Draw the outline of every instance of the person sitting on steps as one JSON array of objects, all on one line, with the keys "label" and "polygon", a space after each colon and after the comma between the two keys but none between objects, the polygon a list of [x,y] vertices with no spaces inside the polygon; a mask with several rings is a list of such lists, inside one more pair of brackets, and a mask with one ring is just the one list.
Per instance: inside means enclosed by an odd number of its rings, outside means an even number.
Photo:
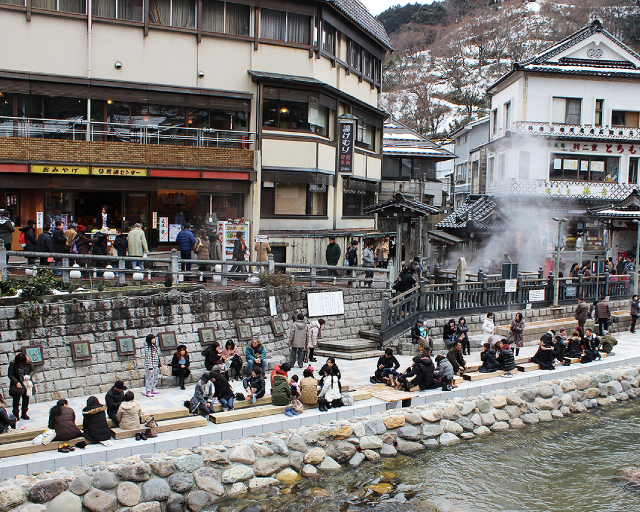
[{"label": "person sitting on steps", "polygon": [[481,367],[479,368],[479,372],[484,373],[489,373],[494,372],[500,369],[500,365],[496,358],[496,351],[491,347],[489,342],[485,342],[483,346],[480,356],[483,363]]},{"label": "person sitting on steps", "polygon": [[253,401],[254,404],[257,399],[263,398],[266,392],[265,380],[262,375],[260,367],[254,367],[252,370],[251,375],[243,380],[243,386],[246,392],[246,398]]},{"label": "person sitting on steps", "polygon": [[49,417],[48,428],[52,430],[55,430],[56,434],[54,441],[66,441],[83,436],[82,433],[77,427],[75,419],[75,413],[72,408],[68,407],[68,401],[65,399],[61,399],[51,408]]},{"label": "person sitting on steps", "polygon": [[431,357],[431,351],[427,346],[420,355],[423,368],[423,378],[420,384],[421,389],[432,389],[437,388],[439,384],[435,378],[435,366]]},{"label": "person sitting on steps", "polygon": [[453,367],[451,363],[447,358],[442,355],[438,355],[435,360],[438,368],[433,377],[438,380],[442,387],[442,391],[451,391],[455,385],[454,378],[455,380],[455,373]]},{"label": "person sitting on steps", "polygon": [[457,327],[454,319],[450,319],[448,323],[443,327],[443,340],[447,349],[451,348],[459,338],[456,334],[457,330]]},{"label": "person sitting on steps", "polygon": [[233,369],[235,374],[235,380],[241,380],[242,360],[238,353],[238,350],[233,340],[229,339],[225,344],[225,347],[222,349],[221,354],[222,359],[224,362],[226,367],[229,368],[229,374],[231,369]]},{"label": "person sitting on steps", "polygon": [[340,389],[341,391],[341,382],[340,384],[341,377],[341,373],[336,363],[335,358],[331,356],[327,358],[327,362],[321,368],[319,373],[321,377],[319,381],[319,386],[322,388],[324,384],[325,375],[336,375]]},{"label": "person sitting on steps", "polygon": [[6,410],[6,403],[3,396],[0,394],[0,433],[5,433],[16,428],[17,418],[11,413]]},{"label": "person sitting on steps", "polygon": [[[111,431],[108,425],[106,415],[107,407],[99,402],[98,398],[94,396],[87,397],[86,407],[82,410],[83,416],[83,436],[89,441],[95,443],[99,442],[108,446],[113,444],[111,440]],[[105,444],[107,441],[111,444]]]},{"label": "person sitting on steps", "polygon": [[585,351],[592,361],[595,360],[600,360],[601,356],[599,350],[601,345],[601,341],[599,337],[593,332],[591,328],[585,328],[585,336],[583,340],[584,349]]},{"label": "person sitting on steps", "polygon": [[262,374],[265,375],[267,368],[266,354],[266,350],[258,340],[254,339],[247,345],[245,352],[245,358],[247,362],[248,367],[248,371],[250,374],[254,365],[258,365],[262,370]]},{"label": "person sitting on steps", "polygon": [[105,399],[107,410],[107,414],[112,421],[118,426],[117,414],[119,407],[124,400],[124,391],[128,389],[122,380],[117,380],[109,391],[105,394]]},{"label": "person sitting on steps", "polygon": [[185,380],[191,373],[189,368],[190,364],[190,359],[185,345],[179,345],[176,350],[171,362],[172,371],[172,375],[177,377],[180,389],[185,390]]},{"label": "person sitting on steps", "polygon": [[553,362],[555,353],[553,340],[556,333],[551,330],[541,337],[539,347],[537,351],[533,357],[529,358],[529,362],[532,362],[538,364],[542,370],[554,370],[555,366]]},{"label": "person sitting on steps", "polygon": [[300,388],[301,392],[300,401],[304,404],[313,405],[317,404],[318,400],[318,384],[315,378],[313,378],[313,369],[309,367],[303,370],[303,378],[300,383]]},{"label": "person sitting on steps", "polygon": [[513,375],[510,373],[516,368],[515,359],[513,352],[506,339],[502,339],[496,343],[496,348],[498,355],[496,359],[500,364],[500,369],[506,372],[505,375],[509,376]]},{"label": "person sitting on steps", "polygon": [[465,349],[467,355],[470,355],[470,342],[468,336],[469,328],[464,317],[460,317],[456,329],[456,334],[458,338],[462,343],[462,355],[465,355]]},{"label": "person sitting on steps", "polygon": [[185,401],[184,405],[188,408],[191,414],[196,414],[201,413],[208,417],[208,415],[214,412],[213,401],[213,386],[211,382],[209,373],[204,373],[196,384],[193,397],[189,401]]},{"label": "person sitting on steps", "polygon": [[378,383],[382,382],[382,377],[387,377],[389,381],[387,385],[395,386],[394,378],[396,378],[399,374],[398,369],[400,365],[397,359],[393,354],[393,350],[390,348],[386,348],[384,354],[378,359],[375,372],[375,376],[373,378],[372,383]]},{"label": "person sitting on steps", "polygon": [[568,346],[566,352],[566,358],[580,358],[582,354],[582,339],[578,330],[575,330],[572,334],[571,338],[569,338]]},{"label": "person sitting on steps", "polygon": [[449,350],[447,354],[447,358],[451,364],[456,375],[462,375],[466,370],[466,362],[462,355],[462,345],[461,341],[457,340]]},{"label": "person sitting on steps", "polygon": [[342,407],[342,404],[339,379],[339,371],[336,365],[331,366],[329,371],[325,370],[324,372],[324,383],[322,389],[318,395],[319,411],[324,412],[333,407]]},{"label": "person sitting on steps", "polygon": [[125,398],[118,411],[118,416],[120,427],[124,430],[135,430],[136,434],[135,437],[137,441],[146,440],[150,437],[157,437],[157,434],[153,433],[150,429],[146,429],[143,423],[143,417],[141,407],[134,394],[132,391],[126,391]]},{"label": "person sitting on steps", "polygon": [[216,370],[210,373],[210,379],[214,386],[214,397],[217,398],[222,406],[224,412],[230,411],[234,411],[234,393],[226,377]]}]

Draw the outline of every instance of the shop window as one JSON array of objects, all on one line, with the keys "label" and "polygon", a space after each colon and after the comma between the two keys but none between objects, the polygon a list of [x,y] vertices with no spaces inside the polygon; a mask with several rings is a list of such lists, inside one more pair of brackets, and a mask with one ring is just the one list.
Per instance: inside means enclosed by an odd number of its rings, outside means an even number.
[{"label": "shop window", "polygon": [[588,181],[595,182],[618,182],[618,174],[619,158],[602,156],[553,154],[550,169],[550,180]]},{"label": "shop window", "polygon": [[562,98],[554,97],[552,104],[552,123],[561,124],[566,124],[579,125],[581,122],[581,104],[582,100],[578,98]]},{"label": "shop window", "polygon": [[203,2],[202,7],[202,30],[206,32],[226,33],[226,34],[250,36],[250,8],[249,6],[216,0]]},{"label": "shop window", "polygon": [[373,205],[375,202],[375,192],[364,190],[354,190],[343,188],[343,217],[371,217],[372,215],[364,213],[364,208]]},{"label": "shop window", "polygon": [[244,216],[243,194],[224,193],[202,193],[195,190],[183,190],[164,189],[158,190],[157,201],[158,217],[167,217],[170,225],[180,225],[189,222],[197,229],[208,227],[210,218],[214,216],[218,219],[236,219]]},{"label": "shop window", "polygon": [[622,111],[618,111],[614,110],[612,113],[612,119],[611,124],[612,126],[631,127],[639,127],[639,112]]},{"label": "shop window", "polygon": [[323,22],[322,41],[322,49],[326,52],[331,55],[335,55],[336,35],[336,29],[328,23]]},{"label": "shop window", "polygon": [[329,118],[333,110],[326,106],[331,101],[322,95],[300,91],[287,89],[265,88],[263,103],[263,127],[287,130],[308,131],[325,137],[328,136]]},{"label": "shop window", "polygon": [[595,113],[594,124],[597,126],[602,126],[603,122],[604,103],[604,99],[597,99],[595,103]]},{"label": "shop window", "polygon": [[281,183],[263,182],[262,186],[261,203],[261,215],[265,217],[274,216],[327,216],[327,184]]},{"label": "shop window", "polygon": [[372,124],[367,123],[362,121],[358,121],[356,143],[357,146],[373,151],[375,150],[376,127]]},{"label": "shop window", "polygon": [[295,43],[310,44],[311,16],[264,8],[261,11],[261,16],[260,37],[267,39],[271,39]]},{"label": "shop window", "polygon": [[632,157],[629,162],[628,183],[631,184],[638,184],[638,167],[639,159],[636,157]]}]

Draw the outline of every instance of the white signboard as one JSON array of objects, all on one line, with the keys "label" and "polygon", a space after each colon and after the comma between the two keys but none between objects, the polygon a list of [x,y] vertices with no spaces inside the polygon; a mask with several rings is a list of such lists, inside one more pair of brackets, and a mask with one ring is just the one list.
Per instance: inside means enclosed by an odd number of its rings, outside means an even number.
[{"label": "white signboard", "polygon": [[507,279],[509,280],[505,280],[505,292],[509,293],[516,292],[517,288],[517,279]]},{"label": "white signboard", "polygon": [[168,217],[159,217],[159,242],[169,242],[169,226]]},{"label": "white signboard", "polygon": [[343,294],[342,290],[337,292],[310,293],[307,295],[308,305],[308,311],[309,317],[318,317],[344,314],[344,307]]},{"label": "white signboard", "polygon": [[278,312],[277,314],[276,297],[274,296],[269,296],[269,302],[270,312],[271,316],[277,316]]},{"label": "white signboard", "polygon": [[529,301],[532,302],[541,302],[545,300],[545,291],[543,290],[530,290],[529,295]]},{"label": "white signboard", "polygon": [[44,212],[37,212],[36,215],[37,215],[36,220],[36,227],[39,229],[43,229],[44,221]]},{"label": "white signboard", "polygon": [[254,237],[254,241],[257,243],[268,243],[268,239],[267,235],[255,235]]},{"label": "white signboard", "polygon": [[525,310],[526,308],[526,310],[530,310],[532,309],[532,305],[531,303],[527,303],[526,306]]}]

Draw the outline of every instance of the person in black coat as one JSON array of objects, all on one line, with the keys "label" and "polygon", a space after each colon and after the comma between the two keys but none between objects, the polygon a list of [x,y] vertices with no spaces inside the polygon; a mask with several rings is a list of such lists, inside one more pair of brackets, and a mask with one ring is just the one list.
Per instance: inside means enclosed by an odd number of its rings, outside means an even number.
[{"label": "person in black coat", "polygon": [[487,342],[483,344],[483,348],[481,352],[480,357],[483,363],[481,367],[479,368],[479,372],[488,373],[496,371],[500,369],[500,364],[497,360],[496,356],[496,352],[492,347],[491,349],[490,343]]},{"label": "person in black coat", "polygon": [[[36,244],[35,223],[33,220],[28,220],[26,225],[19,230],[24,233],[25,245],[23,250],[30,252],[36,252]],[[28,264],[33,265],[36,261],[32,258],[28,258]]]},{"label": "person in black coat", "polygon": [[413,386],[418,386],[422,383],[424,376],[424,369],[421,356],[414,356],[411,367],[406,370],[404,374],[398,376],[397,389],[409,391]]},{"label": "person in black coat", "polygon": [[118,229],[117,234],[113,242],[113,246],[116,251],[118,256],[126,256],[128,244],[127,239],[127,235],[123,234],[122,230]]},{"label": "person in black coat", "polygon": [[96,223],[97,229],[101,230],[106,227],[108,229],[110,228],[113,220],[111,214],[109,214],[109,210],[108,206],[104,205],[101,210],[101,213],[96,217]]},{"label": "person in black coat", "polygon": [[210,375],[210,379],[215,388],[214,397],[218,399],[223,408],[223,411],[234,410],[233,401],[234,403],[234,394],[227,379],[219,371],[215,370]]},{"label": "person in black coat", "polygon": [[218,342],[214,342],[205,349],[200,355],[204,356],[204,363],[207,371],[211,371],[214,366],[222,364],[221,350]]},{"label": "person in black coat", "polygon": [[118,424],[117,413],[121,403],[124,401],[125,394],[124,392],[127,388],[122,380],[117,380],[112,387],[105,395],[105,399],[107,410],[107,414],[112,421],[117,425]]},{"label": "person in black coat", "polygon": [[[50,232],[50,224],[44,224],[44,231],[38,237],[36,243],[35,251],[43,253],[51,253],[55,252],[52,235]],[[44,266],[48,265],[47,257],[40,257],[40,265]]]},{"label": "person in black coat", "polygon": [[111,437],[111,431],[107,423],[106,414],[107,406],[101,404],[95,396],[90,396],[87,400],[87,406],[82,410],[83,416],[83,434],[86,439],[92,442],[101,442],[108,441]]},{"label": "person in black coat", "polygon": [[465,350],[467,355],[470,355],[470,342],[468,336],[469,328],[464,317],[460,317],[456,329],[456,335],[458,339],[462,342],[462,354],[465,355]]},{"label": "person in black coat", "polygon": [[171,362],[172,371],[172,375],[178,377],[178,384],[183,391],[185,388],[184,384],[186,379],[191,373],[189,368],[190,364],[190,359],[185,345],[179,345],[176,350]]},{"label": "person in black coat", "polygon": [[513,352],[506,340],[500,340],[495,344],[498,354],[496,359],[500,364],[500,369],[506,372],[510,372],[516,368],[515,359]]},{"label": "person in black coat", "polygon": [[382,356],[378,359],[374,376],[375,382],[379,383],[382,382],[381,377],[384,376],[388,376],[390,380],[390,385],[394,386],[394,378],[398,375],[397,371],[400,365],[397,359],[393,354],[393,350],[391,348],[387,348]]},{"label": "person in black coat", "polygon": [[530,361],[539,365],[541,370],[554,370],[555,368],[553,361],[555,357],[554,350],[553,334],[551,331],[542,335],[538,349],[534,356],[529,359]]},{"label": "person in black coat", "polygon": [[454,319],[450,319],[448,323],[443,327],[443,340],[445,343],[445,345],[448,349],[451,348],[457,339],[456,332],[457,334],[457,329],[456,324]]},{"label": "person in black coat", "polygon": [[413,276],[410,268],[405,266],[402,270],[400,275],[398,279],[394,284],[394,288],[397,293],[402,293],[408,291],[414,287],[417,282]]},{"label": "person in black coat", "polygon": [[67,239],[64,234],[63,225],[63,221],[57,221],[55,228],[52,234],[54,252],[59,253],[65,253],[66,251]]},{"label": "person in black coat", "polygon": [[583,342],[579,332],[577,330],[572,333],[571,339],[569,337],[569,341],[565,356],[565,357],[570,358],[580,358],[582,355],[582,346]]},{"label": "person in black coat", "polygon": [[462,375],[466,370],[466,362],[462,355],[462,345],[460,341],[456,341],[453,345],[449,350],[446,357],[452,365],[455,375]]},{"label": "person in black coat", "polygon": [[421,363],[423,367],[423,371],[422,382],[419,384],[421,389],[434,389],[440,386],[439,382],[435,379],[434,375],[436,370],[435,365],[431,357],[431,348],[425,348],[421,355]]},{"label": "person in black coat", "polygon": [[6,404],[3,397],[0,394],[0,433],[4,433],[10,429],[15,429],[17,421],[17,417],[7,412],[6,408]]}]

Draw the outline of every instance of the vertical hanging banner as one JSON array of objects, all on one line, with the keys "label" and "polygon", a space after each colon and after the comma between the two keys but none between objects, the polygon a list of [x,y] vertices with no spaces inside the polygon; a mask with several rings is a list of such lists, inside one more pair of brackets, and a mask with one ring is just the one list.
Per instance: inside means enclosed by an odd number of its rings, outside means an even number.
[{"label": "vertical hanging banner", "polygon": [[352,173],[353,169],[353,159],[355,122],[350,121],[340,121],[339,126],[339,173]]}]

